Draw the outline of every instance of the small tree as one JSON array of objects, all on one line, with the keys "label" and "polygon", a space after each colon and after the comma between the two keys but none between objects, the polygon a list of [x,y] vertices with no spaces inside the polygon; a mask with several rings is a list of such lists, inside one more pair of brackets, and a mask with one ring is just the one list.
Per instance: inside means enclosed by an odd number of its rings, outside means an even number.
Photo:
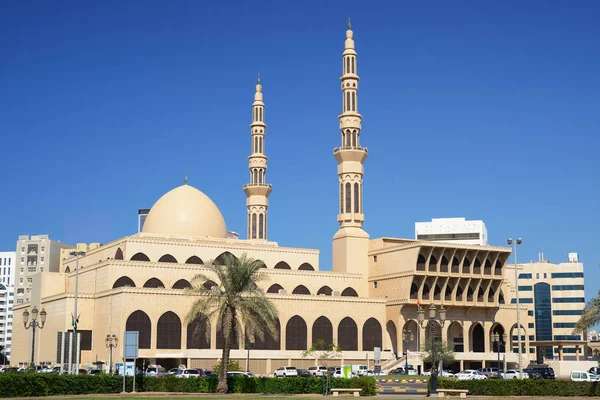
[{"label": "small tree", "polygon": [[448,346],[447,342],[437,341],[426,341],[422,351],[426,354],[425,355],[422,360],[427,363],[431,363],[432,367],[436,365],[439,371],[443,365],[449,365],[454,363],[455,359],[453,350]]},{"label": "small tree", "polygon": [[[229,359],[228,364],[227,371],[241,371],[241,369],[238,361],[236,360]],[[221,365],[221,359],[217,360],[217,364],[213,366],[213,369],[217,375],[219,375],[222,368]]]},{"label": "small tree", "polygon": [[312,359],[316,360],[318,364],[323,366],[326,368],[325,377],[325,393],[328,393],[330,384],[329,375],[327,370],[332,360],[339,359],[343,356],[341,350],[335,343],[327,344],[323,339],[319,339],[307,350],[302,352],[302,358]]}]

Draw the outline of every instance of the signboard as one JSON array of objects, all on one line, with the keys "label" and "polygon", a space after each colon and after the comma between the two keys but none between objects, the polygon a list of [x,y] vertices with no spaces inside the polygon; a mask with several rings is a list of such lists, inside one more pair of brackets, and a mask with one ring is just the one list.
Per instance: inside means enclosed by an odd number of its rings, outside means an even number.
[{"label": "signboard", "polygon": [[123,359],[133,359],[138,358],[139,336],[139,331],[124,331],[123,354]]},{"label": "signboard", "polygon": [[374,347],[374,361],[377,363],[379,363],[381,359],[381,348],[379,347]]}]

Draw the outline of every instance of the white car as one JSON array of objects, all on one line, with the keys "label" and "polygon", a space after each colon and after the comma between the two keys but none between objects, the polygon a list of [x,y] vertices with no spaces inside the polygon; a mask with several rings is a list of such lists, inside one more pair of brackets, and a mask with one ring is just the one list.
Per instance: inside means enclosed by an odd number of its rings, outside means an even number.
[{"label": "white car", "polygon": [[487,377],[479,372],[475,370],[464,370],[455,375],[458,380],[474,380],[487,379]]},{"label": "white car", "polygon": [[335,368],[331,376],[335,378],[342,378],[346,377],[344,375],[341,367],[335,367]]},{"label": "white car", "polygon": [[322,376],[327,373],[327,368],[323,366],[313,366],[308,368],[308,372],[313,376]]},{"label": "white car", "polygon": [[274,372],[274,376],[275,378],[282,377],[297,377],[298,373],[296,367],[288,366],[284,366],[286,367],[280,367]]},{"label": "white car", "polygon": [[180,378],[200,377],[200,372],[196,369],[179,369],[175,375],[173,376]]},{"label": "white car", "polygon": [[[508,370],[504,373],[501,373],[502,378],[505,379],[519,379],[520,373],[518,370]],[[523,379],[528,379],[529,377],[528,373],[523,373],[522,378]]]},{"label": "white car", "polygon": [[256,376],[250,372],[240,371],[228,371],[227,373],[227,377],[229,378],[235,376],[246,376],[251,378],[255,378]]},{"label": "white car", "polygon": [[570,380],[573,381],[598,381],[600,380],[600,376],[592,374],[588,372],[584,371],[572,371],[570,375]]}]

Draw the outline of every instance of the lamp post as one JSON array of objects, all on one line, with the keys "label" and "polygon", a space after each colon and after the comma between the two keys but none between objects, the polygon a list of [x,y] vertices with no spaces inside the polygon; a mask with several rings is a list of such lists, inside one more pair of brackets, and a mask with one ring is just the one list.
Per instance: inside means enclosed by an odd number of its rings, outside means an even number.
[{"label": "lamp post", "polygon": [[443,306],[438,309],[432,303],[428,310],[428,320],[425,325],[425,310],[418,305],[417,314],[417,319],[422,329],[429,326],[431,339],[431,357],[432,361],[431,376],[431,394],[437,394],[437,374],[438,376],[436,361],[436,352],[434,339],[435,329],[435,325],[439,324],[441,329],[443,327],[446,319],[446,311]]},{"label": "lamp post", "polygon": [[506,334],[500,335],[499,333],[495,333],[491,335],[491,341],[496,344],[497,356],[497,360],[498,378],[502,378],[501,374],[500,373],[500,346],[503,345],[506,349],[505,345],[507,337],[507,335]]},{"label": "lamp post", "polygon": [[109,374],[112,374],[112,366],[113,362],[112,353],[113,348],[116,348],[118,344],[118,339],[115,334],[111,334],[113,335],[107,334],[105,341],[106,347],[109,348]]},{"label": "lamp post", "polygon": [[411,342],[414,340],[414,336],[413,332],[408,329],[403,329],[402,334],[403,346],[405,354],[405,374],[408,374],[408,351],[407,344],[410,340]]},{"label": "lamp post", "polygon": [[[76,256],[76,265],[75,286],[74,309],[72,325],[73,325],[73,336],[77,343],[77,332],[78,316],[77,312],[78,292],[79,265],[79,257],[85,255],[85,252],[81,251],[71,251],[69,254],[72,256]],[[71,373],[78,374],[79,366],[77,362],[79,356],[77,355],[76,363],[74,367],[74,371],[71,371]]]},{"label": "lamp post", "polygon": [[[32,342],[31,365],[34,366],[35,364],[34,358],[35,354],[35,338],[36,328],[43,329],[46,321],[47,313],[43,308],[41,312],[38,312],[37,308],[34,306],[31,312],[31,320],[28,324],[30,313],[26,310],[23,311],[23,321],[25,329],[32,329]],[[38,317],[38,313],[40,318],[41,323],[37,321]]]},{"label": "lamp post", "polygon": [[249,366],[250,360],[250,352],[251,348],[253,348],[254,343],[249,340],[248,339],[246,343],[247,353],[247,372],[250,372]]},{"label": "lamp post", "polygon": [[517,245],[523,244],[521,238],[514,240],[510,237],[507,241],[507,245],[513,245],[514,266],[515,272],[516,303],[517,311],[516,310],[517,322],[518,350],[519,370],[519,379],[522,379],[523,374],[522,357],[521,329],[520,314],[519,291],[518,277],[517,264]]}]

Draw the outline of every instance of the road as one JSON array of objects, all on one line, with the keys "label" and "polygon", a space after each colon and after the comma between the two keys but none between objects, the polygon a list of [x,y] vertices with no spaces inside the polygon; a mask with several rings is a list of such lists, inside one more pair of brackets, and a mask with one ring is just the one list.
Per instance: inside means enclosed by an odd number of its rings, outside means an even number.
[{"label": "road", "polygon": [[378,385],[377,393],[384,395],[410,395],[414,397],[426,396],[428,391],[427,387],[428,381],[424,379],[397,378],[399,379],[377,379]]}]

